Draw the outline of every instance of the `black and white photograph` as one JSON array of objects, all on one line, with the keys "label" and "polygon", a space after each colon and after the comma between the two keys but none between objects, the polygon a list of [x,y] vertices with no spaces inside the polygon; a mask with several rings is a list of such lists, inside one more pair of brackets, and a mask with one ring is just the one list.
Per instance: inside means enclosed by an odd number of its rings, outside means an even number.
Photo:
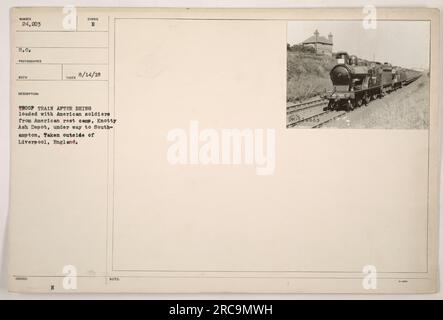
[{"label": "black and white photograph", "polygon": [[429,125],[429,98],[430,92],[429,83],[430,25],[428,21],[378,21],[372,25],[366,21],[329,20],[331,21],[289,21],[287,29],[287,85],[286,128],[343,128],[366,129],[427,129]]}]

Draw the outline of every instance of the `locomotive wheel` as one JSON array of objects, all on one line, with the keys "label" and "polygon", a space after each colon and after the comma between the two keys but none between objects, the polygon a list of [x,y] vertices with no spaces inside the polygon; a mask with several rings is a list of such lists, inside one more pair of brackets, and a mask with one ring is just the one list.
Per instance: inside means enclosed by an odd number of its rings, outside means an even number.
[{"label": "locomotive wheel", "polygon": [[347,105],[346,106],[346,112],[349,112],[353,110],[354,108],[353,102],[348,101]]},{"label": "locomotive wheel", "polygon": [[361,107],[363,103],[363,101],[361,98],[356,100],[356,105],[357,107]]},{"label": "locomotive wheel", "polygon": [[364,99],[364,103],[366,107],[370,101],[370,97],[366,95],[365,95],[363,99]]},{"label": "locomotive wheel", "polygon": [[332,110],[334,109],[334,102],[331,100],[330,100],[327,106],[323,108],[323,111]]}]

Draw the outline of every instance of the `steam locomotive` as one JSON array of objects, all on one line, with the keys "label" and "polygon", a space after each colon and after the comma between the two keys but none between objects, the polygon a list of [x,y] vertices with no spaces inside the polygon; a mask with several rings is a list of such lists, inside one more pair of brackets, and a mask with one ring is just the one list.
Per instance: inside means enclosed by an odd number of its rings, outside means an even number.
[{"label": "steam locomotive", "polygon": [[338,52],[336,55],[337,63],[330,72],[330,76],[333,86],[333,91],[324,97],[330,101],[324,110],[336,110],[343,109],[350,111],[357,107],[368,104],[370,100],[381,98],[387,94],[402,87],[415,80],[420,76],[415,74],[408,77],[409,70],[393,66],[386,62],[384,64],[360,59],[353,55],[349,56],[346,52]]}]

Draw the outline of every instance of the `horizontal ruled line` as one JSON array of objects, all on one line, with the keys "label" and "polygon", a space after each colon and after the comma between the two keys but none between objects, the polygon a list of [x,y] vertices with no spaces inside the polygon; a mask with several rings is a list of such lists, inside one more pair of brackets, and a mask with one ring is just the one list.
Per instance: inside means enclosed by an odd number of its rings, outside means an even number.
[{"label": "horizontal ruled line", "polygon": [[[229,278],[252,279],[331,279],[354,280],[361,280],[363,277],[357,277],[333,276],[335,277],[327,276],[315,276],[317,277],[309,276],[218,276],[208,275],[200,276],[202,275],[180,276],[172,276],[142,275],[136,276],[132,275],[119,275],[116,277],[123,278]],[[64,275],[13,275],[12,278],[62,278],[67,277]],[[378,277],[378,279],[393,280],[428,280],[430,277]],[[82,278],[101,278],[108,277],[110,276],[94,275],[77,275],[77,277]]]},{"label": "horizontal ruled line", "polygon": [[16,30],[16,32],[68,32],[72,33],[79,32],[93,32],[108,33],[108,31],[98,31],[76,30]]},{"label": "horizontal ruled line", "polygon": [[89,47],[71,46],[59,46],[55,47],[47,46],[17,46],[16,49],[22,48],[39,49],[43,49],[47,48],[52,49],[61,49],[65,48],[72,49],[78,49],[76,48],[83,49],[109,49],[109,47],[108,46],[104,47]]},{"label": "horizontal ruled line", "polygon": [[98,79],[94,80],[80,80],[62,79],[64,80],[58,79],[16,79],[16,81],[22,82],[39,81],[70,81],[81,82],[92,81],[96,82],[99,81],[106,82],[109,80],[103,80]]},{"label": "horizontal ruled line", "polygon": [[108,65],[108,63],[67,63],[63,62],[57,63],[53,63],[35,62],[16,62],[17,65],[25,64],[27,65],[31,64],[36,65]]}]

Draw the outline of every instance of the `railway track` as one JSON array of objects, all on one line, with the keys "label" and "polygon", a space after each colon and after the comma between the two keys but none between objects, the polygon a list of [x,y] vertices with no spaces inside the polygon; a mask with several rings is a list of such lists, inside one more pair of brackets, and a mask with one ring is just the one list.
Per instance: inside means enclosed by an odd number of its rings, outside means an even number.
[{"label": "railway track", "polygon": [[321,105],[322,106],[328,103],[329,102],[325,99],[321,98],[318,96],[311,100],[298,103],[288,103],[287,106],[287,114],[288,116],[297,112],[311,108],[313,108]]},{"label": "railway track", "polygon": [[299,128],[318,128],[338,117],[345,115],[347,113],[344,111],[320,111],[322,112],[317,112],[313,114],[306,117],[297,117],[293,120],[288,122],[287,127],[288,128],[298,127]]},{"label": "railway track", "polygon": [[347,112],[341,111],[324,111],[323,108],[328,104],[328,100],[317,97],[312,100],[299,103],[288,103],[287,108],[287,113],[288,121],[287,128],[299,127],[302,128],[317,128],[330,121],[346,113]]}]

